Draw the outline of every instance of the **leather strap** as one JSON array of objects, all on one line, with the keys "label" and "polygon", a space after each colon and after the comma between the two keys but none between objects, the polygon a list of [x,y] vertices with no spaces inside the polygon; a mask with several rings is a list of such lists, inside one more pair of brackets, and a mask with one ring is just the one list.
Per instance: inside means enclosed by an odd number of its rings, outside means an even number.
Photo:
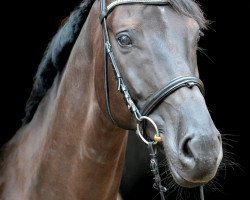
[{"label": "leather strap", "polygon": [[169,0],[116,0],[114,1],[107,6],[107,14],[113,10],[114,8],[115,7],[119,5],[130,4],[139,4],[156,5],[161,5],[168,4],[169,2]]},{"label": "leather strap", "polygon": [[201,91],[204,96],[205,93],[204,86],[202,82],[199,78],[192,76],[181,76],[172,80],[172,81],[162,88],[149,97],[148,99],[140,111],[143,117],[144,116],[148,116],[149,113],[164,99],[178,89],[182,87],[188,87],[190,88],[194,86],[195,85],[197,85]]}]

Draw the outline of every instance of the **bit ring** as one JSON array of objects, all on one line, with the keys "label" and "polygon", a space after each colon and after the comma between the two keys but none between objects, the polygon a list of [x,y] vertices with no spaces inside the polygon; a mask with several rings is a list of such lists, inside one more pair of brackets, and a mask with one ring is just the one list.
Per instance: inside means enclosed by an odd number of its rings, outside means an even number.
[{"label": "bit ring", "polygon": [[[158,142],[162,141],[162,139],[159,133],[156,123],[150,118],[146,116],[141,116],[139,120],[139,122],[143,122],[141,121],[146,120],[151,123],[152,127],[153,126],[155,130],[154,140],[154,144],[156,144]],[[140,137],[142,141],[148,145],[149,143],[143,136],[143,134],[141,130],[140,129],[140,123],[137,123],[137,128],[136,132],[139,137]]]}]

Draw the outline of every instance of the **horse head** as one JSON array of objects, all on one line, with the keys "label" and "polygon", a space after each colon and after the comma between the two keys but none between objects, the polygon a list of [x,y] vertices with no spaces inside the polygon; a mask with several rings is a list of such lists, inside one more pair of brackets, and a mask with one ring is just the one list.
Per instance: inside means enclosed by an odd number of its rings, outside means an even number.
[{"label": "horse head", "polygon": [[[193,187],[206,184],[215,176],[223,155],[221,137],[210,116],[203,94],[203,85],[199,78],[196,52],[198,48],[198,42],[206,23],[202,13],[197,4],[191,1],[186,2],[182,1],[154,1],[150,2],[124,0],[115,5],[111,3],[108,7],[107,21],[108,35],[115,61],[112,65],[117,65],[123,82],[140,114],[145,115],[153,121],[153,125],[148,121],[142,125],[137,119],[141,117],[133,117],[124,102],[124,98],[116,89],[117,81],[114,75],[110,61],[107,75],[108,99],[104,97],[103,83],[105,80],[98,75],[103,73],[103,69],[97,70],[97,95],[103,111],[108,117],[111,113],[113,122],[121,128],[135,130],[137,122],[142,126],[149,140],[154,140],[156,124],[162,142],[158,143],[165,154],[171,174],[178,184],[185,187]],[[100,47],[98,55],[103,54]],[[107,110],[107,99],[109,108]]]}]

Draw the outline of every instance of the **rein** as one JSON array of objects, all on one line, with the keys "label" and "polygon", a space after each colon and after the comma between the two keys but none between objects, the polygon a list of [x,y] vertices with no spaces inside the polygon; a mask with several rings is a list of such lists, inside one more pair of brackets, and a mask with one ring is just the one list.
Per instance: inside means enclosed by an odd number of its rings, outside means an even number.
[{"label": "rein", "polygon": [[[147,144],[150,158],[150,167],[154,177],[154,182],[153,187],[158,190],[161,198],[161,200],[165,200],[164,193],[168,189],[161,184],[161,177],[160,177],[158,164],[156,156],[157,153],[156,146],[157,143],[162,141],[161,137],[159,133],[158,128],[154,121],[150,118],[148,116],[156,106],[160,104],[163,100],[175,91],[182,87],[186,87],[191,88],[196,85],[204,96],[204,87],[202,81],[198,78],[194,76],[181,76],[176,78],[171,81],[165,86],[157,91],[152,95],[148,99],[142,108],[140,109],[137,107],[133,100],[123,79],[118,66],[116,62],[114,53],[113,52],[109,37],[107,24],[106,20],[108,15],[116,6],[124,4],[138,4],[159,5],[163,5],[168,4],[168,0],[116,0],[111,3],[107,6],[105,0],[100,0],[100,10],[101,8],[100,22],[102,25],[103,32],[104,50],[104,85],[106,104],[108,114],[112,122],[116,124],[111,111],[109,98],[108,75],[108,57],[110,59],[116,80],[117,80],[117,88],[123,95],[128,108],[132,113],[137,121],[137,128],[136,132],[143,142]],[[154,141],[147,141],[143,136],[143,129],[141,125],[145,120],[151,123],[155,130]],[[203,186],[200,186],[200,194],[201,200],[204,200]]]}]

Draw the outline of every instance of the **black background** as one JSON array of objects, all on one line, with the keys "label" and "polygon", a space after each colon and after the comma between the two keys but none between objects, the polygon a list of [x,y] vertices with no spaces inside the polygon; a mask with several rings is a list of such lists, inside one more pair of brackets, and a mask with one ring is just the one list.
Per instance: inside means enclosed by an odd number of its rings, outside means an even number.
[{"label": "black background", "polygon": [[[231,152],[230,156],[237,164],[232,167],[228,166],[222,169],[217,178],[215,185],[218,189],[215,191],[211,190],[205,190],[205,195],[206,199],[221,200],[245,199],[248,194],[247,183],[249,179],[249,162],[248,145],[249,104],[249,82],[247,68],[249,68],[249,31],[246,30],[247,24],[247,12],[250,8],[248,5],[238,5],[234,2],[233,4],[227,1],[227,4],[217,5],[221,1],[209,0],[199,0],[200,3],[207,17],[212,23],[209,30],[205,32],[205,36],[200,42],[200,46],[205,49],[206,56],[200,53],[198,55],[198,61],[201,77],[205,84],[206,90],[206,100],[213,119],[217,127],[225,137],[225,142],[230,145],[225,145],[227,151]],[[50,40],[56,32],[62,20],[68,15],[81,0],[66,0],[20,1],[14,0],[1,5],[1,74],[1,92],[1,120],[0,133],[1,145],[8,141],[15,133],[21,124],[21,119],[24,114],[24,107],[32,87],[33,77],[47,45]]]}]

